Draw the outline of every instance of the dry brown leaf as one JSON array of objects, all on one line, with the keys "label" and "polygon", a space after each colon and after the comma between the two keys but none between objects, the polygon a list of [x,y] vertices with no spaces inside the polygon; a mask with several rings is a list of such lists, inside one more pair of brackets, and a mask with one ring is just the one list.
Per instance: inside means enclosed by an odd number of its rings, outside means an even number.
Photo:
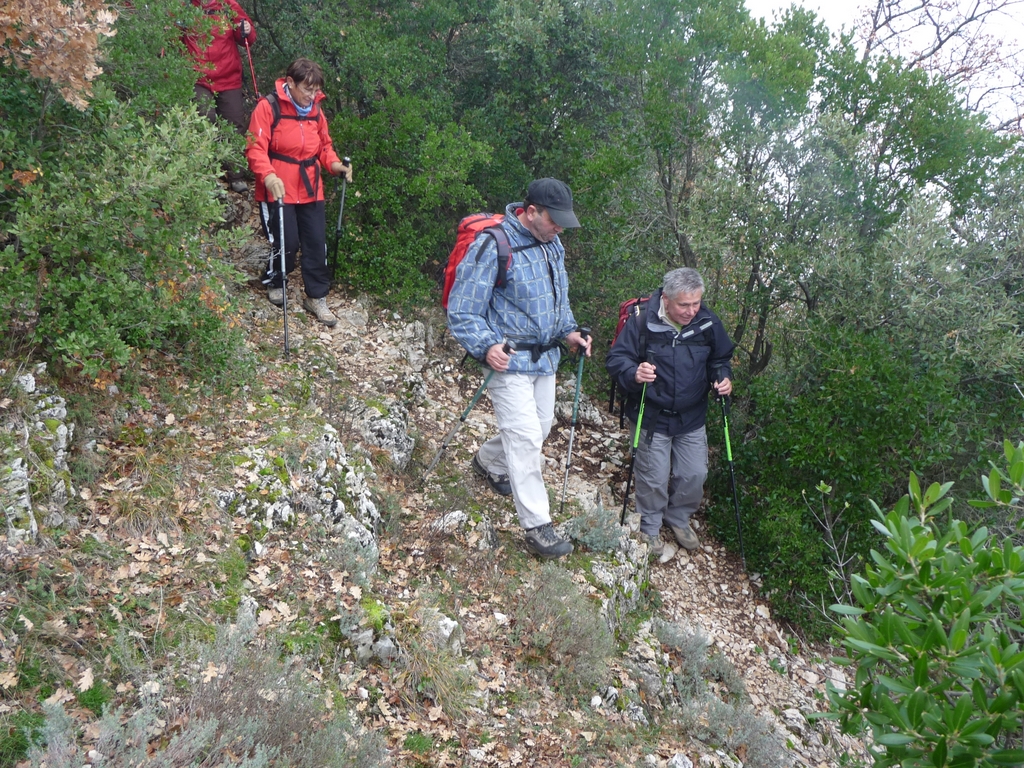
[{"label": "dry brown leaf", "polygon": [[94,680],[93,671],[91,666],[84,671],[76,686],[79,692],[84,692],[92,688],[94,684]]}]

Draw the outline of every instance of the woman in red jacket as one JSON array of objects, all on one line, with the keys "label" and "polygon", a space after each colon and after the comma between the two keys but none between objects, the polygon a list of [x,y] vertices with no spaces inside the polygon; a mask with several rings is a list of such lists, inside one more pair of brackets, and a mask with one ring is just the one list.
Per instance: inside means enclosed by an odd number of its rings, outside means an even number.
[{"label": "woman in red jacket", "polygon": [[325,304],[330,282],[327,258],[324,192],[321,167],[352,182],[352,166],[343,164],[333,149],[326,118],[321,110],[323,75],[318,64],[301,57],[290,65],[284,78],[277,80],[274,92],[258,102],[249,122],[249,141],[246,151],[250,169],[256,177],[256,198],[264,233],[271,244],[271,253],[263,282],[268,288],[268,300],[277,305],[283,305],[283,277],[280,270],[278,210],[271,202],[283,203],[284,239],[287,274],[295,268],[297,253],[301,247],[301,269],[305,291],[303,307],[325,325],[334,326],[338,320]]},{"label": "woman in red jacket", "polygon": [[[238,46],[256,42],[256,32],[250,18],[235,0],[191,0],[211,21],[212,27],[206,35],[190,33],[183,37],[185,44],[196,63],[195,68],[201,75],[195,86],[195,97],[200,113],[205,115],[212,121],[219,116],[235,125],[239,133],[244,134],[248,124],[242,89],[242,64]],[[243,175],[237,168],[227,167],[226,178],[233,191],[241,193],[248,191]]]}]

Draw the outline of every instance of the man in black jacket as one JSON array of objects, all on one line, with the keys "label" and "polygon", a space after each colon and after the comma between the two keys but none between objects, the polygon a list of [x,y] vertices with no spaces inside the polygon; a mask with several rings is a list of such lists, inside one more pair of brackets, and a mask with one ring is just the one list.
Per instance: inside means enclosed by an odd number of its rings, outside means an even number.
[{"label": "man in black jacket", "polygon": [[635,463],[636,507],[641,516],[641,531],[654,554],[661,556],[664,547],[659,535],[663,522],[670,527],[678,544],[691,551],[701,545],[689,521],[699,506],[707,473],[707,442],[705,426],[708,395],[713,388],[721,397],[732,393],[730,361],[735,348],[719,318],[701,302],[705,284],[696,269],[680,268],[665,274],[662,288],[654,292],[644,307],[625,324],[607,358],[606,369],[627,394],[626,415],[635,424],[638,417],[641,394],[646,383],[644,415]]}]

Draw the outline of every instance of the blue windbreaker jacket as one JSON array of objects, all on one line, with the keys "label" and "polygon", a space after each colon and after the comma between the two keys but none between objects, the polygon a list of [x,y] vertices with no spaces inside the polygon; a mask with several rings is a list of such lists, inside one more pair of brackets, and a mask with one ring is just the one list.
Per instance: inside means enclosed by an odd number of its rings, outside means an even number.
[{"label": "blue windbreaker jacket", "polygon": [[[552,344],[578,328],[568,300],[568,280],[564,265],[565,251],[557,236],[551,243],[540,243],[518,220],[515,214],[523,203],[512,203],[506,207],[506,216],[503,225],[513,252],[504,287],[494,287],[497,276],[497,247],[492,236],[483,233],[472,243],[458,266],[448,305],[448,325],[454,337],[475,358],[482,361],[489,347],[507,340],[521,345]],[[554,375],[560,358],[560,351],[557,347],[543,353],[535,363],[527,351],[512,355],[508,371],[545,375]]]}]

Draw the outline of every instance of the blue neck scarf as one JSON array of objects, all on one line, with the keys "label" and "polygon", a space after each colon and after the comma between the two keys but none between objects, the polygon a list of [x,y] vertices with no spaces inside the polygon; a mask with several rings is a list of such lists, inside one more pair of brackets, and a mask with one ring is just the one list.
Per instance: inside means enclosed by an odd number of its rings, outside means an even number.
[{"label": "blue neck scarf", "polygon": [[287,82],[284,86],[284,91],[295,108],[299,117],[307,117],[310,113],[316,100],[314,99],[305,107],[299,106],[292,97]]}]

